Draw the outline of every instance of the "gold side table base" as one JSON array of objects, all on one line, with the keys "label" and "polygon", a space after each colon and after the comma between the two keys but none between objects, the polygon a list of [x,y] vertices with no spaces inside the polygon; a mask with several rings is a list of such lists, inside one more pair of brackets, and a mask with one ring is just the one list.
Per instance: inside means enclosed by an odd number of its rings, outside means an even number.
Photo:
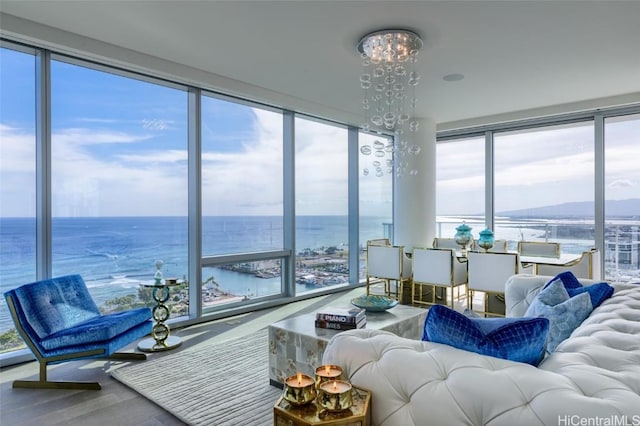
[{"label": "gold side table base", "polygon": [[157,352],[164,351],[176,348],[182,344],[182,340],[176,336],[169,336],[163,343],[159,343],[153,338],[148,338],[138,343],[138,349],[144,352]]}]

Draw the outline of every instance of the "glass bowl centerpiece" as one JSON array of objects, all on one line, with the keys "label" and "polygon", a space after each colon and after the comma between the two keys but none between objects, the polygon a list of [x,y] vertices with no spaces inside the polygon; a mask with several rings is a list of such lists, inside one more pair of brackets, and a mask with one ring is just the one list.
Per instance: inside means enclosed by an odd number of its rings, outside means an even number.
[{"label": "glass bowl centerpiece", "polygon": [[364,296],[357,297],[351,300],[351,304],[357,307],[362,308],[369,312],[382,312],[394,307],[398,304],[398,301],[384,296],[378,295],[366,295]]}]

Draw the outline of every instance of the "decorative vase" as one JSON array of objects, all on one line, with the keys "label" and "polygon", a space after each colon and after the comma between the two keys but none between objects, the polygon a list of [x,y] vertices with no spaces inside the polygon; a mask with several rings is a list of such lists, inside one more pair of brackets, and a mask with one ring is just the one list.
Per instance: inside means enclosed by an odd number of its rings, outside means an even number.
[{"label": "decorative vase", "polygon": [[486,252],[494,246],[494,242],[495,242],[493,233],[490,229],[486,228],[479,233],[478,246],[484,249],[485,251]]},{"label": "decorative vase", "polygon": [[466,256],[466,250],[469,243],[473,238],[471,232],[472,228],[467,225],[463,222],[461,225],[456,228],[456,233],[454,237],[457,244],[461,246],[462,254]]}]

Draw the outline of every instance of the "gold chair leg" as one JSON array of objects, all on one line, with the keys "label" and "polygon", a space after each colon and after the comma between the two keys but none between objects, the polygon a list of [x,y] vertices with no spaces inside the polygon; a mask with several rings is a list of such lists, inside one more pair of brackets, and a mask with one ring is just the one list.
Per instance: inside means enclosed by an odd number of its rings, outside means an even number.
[{"label": "gold chair leg", "polygon": [[115,353],[114,353],[108,357],[109,359],[120,360],[146,360],[147,358],[146,354],[137,352],[117,352]]},{"label": "gold chair leg", "polygon": [[35,381],[17,380],[13,382],[13,388],[46,389],[57,389],[90,390],[101,390],[101,385],[97,382],[67,382],[45,381]]},{"label": "gold chair leg", "polygon": [[452,285],[451,289],[450,302],[451,309],[454,309],[454,288]]},{"label": "gold chair leg", "polygon": [[[39,380],[14,380],[11,387],[16,388],[39,389],[59,389],[82,390],[101,390],[101,385],[97,382],[79,382],[57,381],[47,381],[47,363],[43,361],[39,361]],[[135,352],[116,352],[104,358],[116,360],[146,360],[147,358],[146,354]]]},{"label": "gold chair leg", "polygon": [[414,284],[412,279],[411,284],[411,304],[413,307],[416,303],[415,298],[415,282]]},{"label": "gold chair leg", "polygon": [[94,390],[100,390],[102,386],[97,382],[69,382],[47,381],[47,363],[44,361],[39,361],[39,380],[16,380],[12,383],[13,388],[44,389],[71,389]]},{"label": "gold chair leg", "polygon": [[484,293],[484,317],[486,318],[488,317],[489,299],[489,293],[485,292]]}]

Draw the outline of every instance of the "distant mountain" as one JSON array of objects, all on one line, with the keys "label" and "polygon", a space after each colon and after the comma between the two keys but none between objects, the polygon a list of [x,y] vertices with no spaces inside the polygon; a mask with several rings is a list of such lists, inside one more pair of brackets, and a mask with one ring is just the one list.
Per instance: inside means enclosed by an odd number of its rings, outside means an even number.
[{"label": "distant mountain", "polygon": [[[497,212],[497,216],[517,217],[522,218],[533,217],[537,218],[544,217],[560,218],[565,217],[579,217],[586,218],[593,217],[594,213],[594,202],[571,202],[560,204],[528,209]],[[605,200],[605,213],[608,218],[616,217],[635,218],[640,218],[640,199],[629,199],[625,200]]]}]

